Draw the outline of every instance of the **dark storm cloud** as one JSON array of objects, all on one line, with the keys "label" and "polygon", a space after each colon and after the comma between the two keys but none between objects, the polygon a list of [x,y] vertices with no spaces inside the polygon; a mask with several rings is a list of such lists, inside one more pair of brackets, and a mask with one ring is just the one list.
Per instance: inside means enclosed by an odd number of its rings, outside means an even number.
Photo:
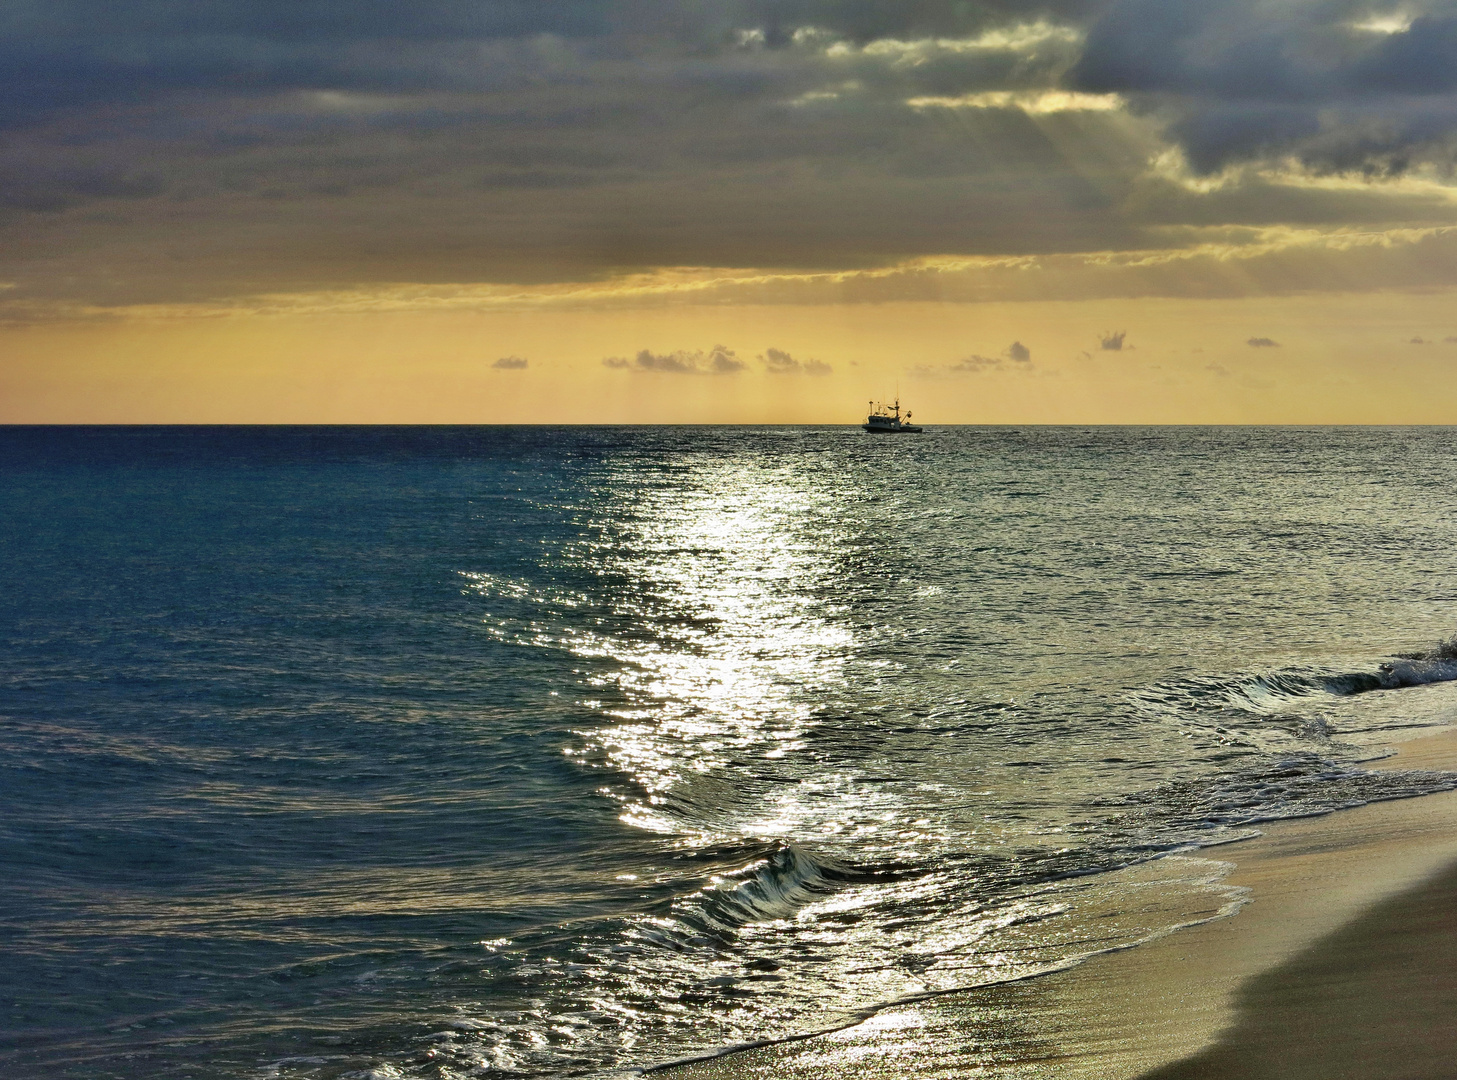
[{"label": "dark storm cloud", "polygon": [[1236,161],[1290,154],[1316,169],[1360,169],[1401,172],[1418,159],[1451,164],[1450,139],[1457,125],[1457,8],[1448,0],[1434,0],[1400,9],[1414,14],[1407,19],[1388,6],[1342,0],[1273,4],[1250,0],[1115,0],[1089,27],[1083,51],[1069,78],[1081,90],[1127,94],[1137,107],[1163,118],[1197,170],[1210,171]]},{"label": "dark storm cloud", "polygon": [[354,0],[346,5],[329,0],[152,0],[132,3],[101,0],[19,0],[0,8],[0,115],[13,122],[52,109],[92,102],[133,102],[180,91],[233,93],[298,88],[423,89],[458,84],[461,76],[452,74],[472,44],[544,34],[586,38],[605,36],[611,30],[610,5],[599,0],[554,0],[550,5],[523,0],[425,0],[407,5],[388,0]]},{"label": "dark storm cloud", "polygon": [[[111,304],[337,288],[372,283],[587,281],[662,266],[855,270],[936,254],[1035,256],[1162,247],[1151,226],[1244,223],[1428,223],[1450,219],[1454,208],[1435,194],[1305,190],[1256,177],[1209,192],[1148,175],[1157,130],[1183,147],[1196,170],[1294,154],[1312,167],[1391,173],[1443,161],[1457,126],[1457,10],[1450,2],[1412,9],[1411,28],[1361,29],[1373,12],[1349,2],[1267,4],[1249,0],[722,0],[419,0],[227,0],[13,0],[0,14],[0,276],[16,296]],[[1037,94],[1121,94],[1145,120],[1136,126],[1104,103],[1039,106]],[[907,275],[895,287],[942,299],[935,275]],[[874,285],[847,280],[843,300]]]},{"label": "dark storm cloud", "polygon": [[[701,60],[742,47],[747,32],[771,51],[795,48],[797,33],[810,26],[829,40],[860,42],[881,38],[961,35],[1010,19],[1056,15],[1059,5],[924,2],[898,3],[891,0],[746,0],[708,5],[681,0],[425,0],[403,5],[393,0],[199,0],[150,0],[118,3],[113,0],[17,0],[0,10],[0,114],[12,121],[88,102],[133,102],[180,91],[240,93],[304,89],[411,91],[499,87],[517,74],[505,54],[491,55],[492,46],[535,39],[562,42],[581,57],[659,62],[672,55]],[[590,82],[592,72],[577,71],[577,78]]]},{"label": "dark storm cloud", "polygon": [[[0,278],[23,290],[106,304],[332,288],[363,282],[576,281],[664,265],[857,269],[943,250],[1012,254],[1117,248],[1136,242],[1139,231],[1120,214],[1113,164],[1074,164],[1028,116],[1012,107],[949,118],[906,105],[909,98],[1001,87],[1053,86],[1077,45],[1056,6],[859,2],[693,4],[680,0],[537,3],[184,3],[174,0],[119,4],[58,0],[0,9],[0,174]],[[1041,28],[1021,42],[977,44],[979,35],[1029,23]],[[127,273],[97,275],[98,252],[126,261]]]}]

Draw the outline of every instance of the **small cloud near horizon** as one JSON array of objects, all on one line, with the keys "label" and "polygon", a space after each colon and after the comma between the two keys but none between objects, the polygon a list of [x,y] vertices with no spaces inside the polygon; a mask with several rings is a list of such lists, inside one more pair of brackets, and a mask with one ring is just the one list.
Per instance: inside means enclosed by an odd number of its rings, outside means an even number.
[{"label": "small cloud near horizon", "polygon": [[987,357],[977,354],[972,354],[960,360],[946,366],[946,370],[953,372],[979,372],[999,367],[1004,361],[1000,358]]},{"label": "small cloud near horizon", "polygon": [[794,374],[799,373],[819,376],[830,375],[833,369],[829,364],[813,359],[799,361],[786,351],[771,347],[764,354],[760,354],[758,358],[770,374]]},{"label": "small cloud near horizon", "polygon": [[1099,336],[1100,350],[1109,351],[1123,351],[1127,331],[1110,331]]},{"label": "small cloud near horizon", "polygon": [[1268,337],[1252,337],[1247,340],[1247,346],[1258,348],[1274,348],[1281,347],[1280,343]]},{"label": "small cloud near horizon", "polygon": [[738,359],[735,351],[721,344],[716,344],[710,351],[708,357],[708,366],[714,373],[725,374],[741,371],[747,368],[747,363]]},{"label": "small cloud near horizon", "polygon": [[723,345],[714,345],[706,354],[701,350],[679,350],[667,353],[655,353],[648,349],[642,349],[631,359],[620,357],[607,357],[602,360],[602,364],[609,368],[621,370],[631,368],[643,371],[676,374],[731,374],[747,369],[747,364],[737,358],[735,351]]},{"label": "small cloud near horizon", "polygon": [[528,368],[528,360],[518,356],[512,355],[499,358],[493,362],[492,367],[496,369],[519,370]]},{"label": "small cloud near horizon", "polygon": [[1024,370],[1032,367],[1030,349],[1019,341],[1014,341],[995,357],[978,354],[971,354],[945,366],[943,370],[954,373],[976,373],[1002,369],[1010,363],[1016,365],[1025,365]]}]

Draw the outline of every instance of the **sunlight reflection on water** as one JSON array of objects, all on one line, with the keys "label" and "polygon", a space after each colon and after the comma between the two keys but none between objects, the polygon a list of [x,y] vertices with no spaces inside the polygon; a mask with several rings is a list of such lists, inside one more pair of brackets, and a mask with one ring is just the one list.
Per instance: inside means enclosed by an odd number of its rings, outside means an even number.
[{"label": "sunlight reflection on water", "polygon": [[[843,495],[789,469],[769,470],[741,460],[702,463],[694,471],[694,486],[629,500],[608,534],[583,554],[599,576],[651,584],[644,591],[624,596],[616,616],[657,622],[664,630],[651,640],[602,635],[585,644],[582,652],[616,660],[618,668],[605,677],[626,700],[625,706],[603,710],[615,723],[583,735],[602,749],[612,764],[634,779],[645,796],[628,800],[622,818],[633,825],[665,833],[682,833],[689,824],[666,809],[667,797],[688,773],[707,773],[746,758],[777,759],[804,748],[803,737],[814,722],[815,701],[835,694],[843,684],[845,659],[856,644],[854,629],[838,618],[833,595],[835,565],[825,554],[834,537],[825,537],[823,524]],[[778,836],[806,826],[794,796],[780,793],[770,816],[734,822],[732,831],[743,836]]]}]

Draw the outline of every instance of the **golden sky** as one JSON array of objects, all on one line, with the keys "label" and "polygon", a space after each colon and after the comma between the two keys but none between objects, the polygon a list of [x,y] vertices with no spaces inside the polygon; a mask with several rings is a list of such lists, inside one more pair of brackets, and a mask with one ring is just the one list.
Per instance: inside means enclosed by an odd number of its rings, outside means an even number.
[{"label": "golden sky", "polygon": [[59,0],[0,12],[0,18],[0,422],[856,423],[869,400],[900,397],[923,423],[1457,423],[1457,178],[1457,10],[1449,1],[1402,4],[1164,0],[1047,3],[878,0],[425,1],[411,6],[238,0],[227,5]]}]

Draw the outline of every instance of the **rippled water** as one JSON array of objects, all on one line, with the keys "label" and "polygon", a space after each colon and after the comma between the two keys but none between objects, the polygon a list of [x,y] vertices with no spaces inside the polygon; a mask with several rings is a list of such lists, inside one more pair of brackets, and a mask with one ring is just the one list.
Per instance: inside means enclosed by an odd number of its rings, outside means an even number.
[{"label": "rippled water", "polygon": [[852,428],[44,429],[0,429],[0,949],[0,1071],[15,1077],[304,1078],[610,1075],[731,1045],[832,1026],[894,999],[1028,974],[1230,909],[1216,863],[1188,849],[1243,836],[1255,822],[1454,786],[1451,774],[1363,771],[1357,763],[1412,732],[1457,720],[1457,652],[1435,647],[1457,628],[1457,432],[1440,429],[934,429],[919,437],[874,438]]}]

